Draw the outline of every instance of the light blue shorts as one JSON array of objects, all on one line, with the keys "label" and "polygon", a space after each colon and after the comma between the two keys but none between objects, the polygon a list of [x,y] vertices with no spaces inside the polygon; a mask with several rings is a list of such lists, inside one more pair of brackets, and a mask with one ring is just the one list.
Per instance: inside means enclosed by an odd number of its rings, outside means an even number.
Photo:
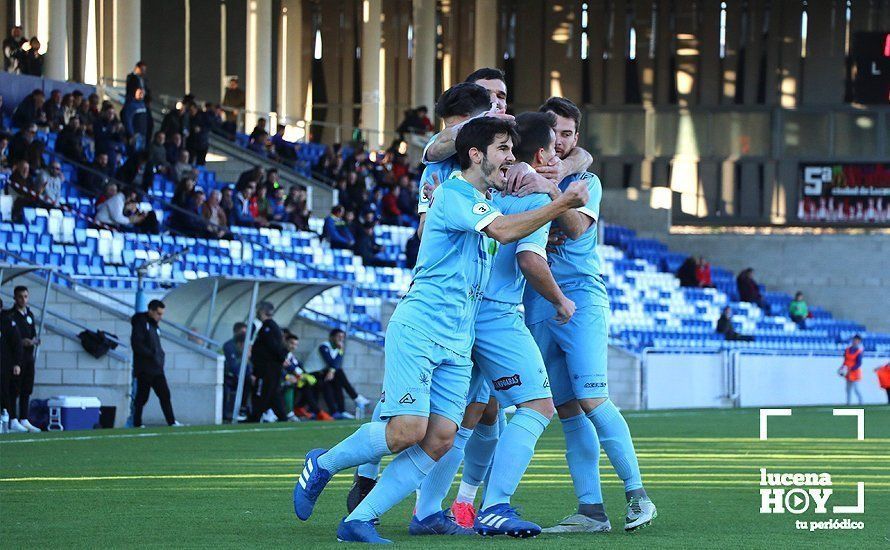
[{"label": "light blue shorts", "polygon": [[460,355],[435,343],[422,333],[403,324],[391,322],[387,329],[385,341],[385,370],[381,403],[381,418],[408,415],[427,417],[432,413],[449,419],[459,426],[462,420],[467,400],[472,364],[469,358]]},{"label": "light blue shorts", "polygon": [[473,361],[485,383],[481,385],[487,387],[502,406],[516,405],[537,399],[551,398],[550,384],[542,356],[529,329],[525,326],[523,316],[516,305],[484,300],[476,320],[476,335],[472,355]]},{"label": "light blue shorts", "polygon": [[474,361],[471,377],[468,402],[467,404],[478,403],[488,404],[491,396],[491,387],[480,370],[477,363]]},{"label": "light blue shorts", "polygon": [[588,306],[577,310],[567,325],[559,325],[555,320],[550,319],[533,324],[529,328],[542,354],[550,381],[554,404],[560,406],[574,399],[608,398],[607,362],[608,354],[608,308],[600,306]]}]

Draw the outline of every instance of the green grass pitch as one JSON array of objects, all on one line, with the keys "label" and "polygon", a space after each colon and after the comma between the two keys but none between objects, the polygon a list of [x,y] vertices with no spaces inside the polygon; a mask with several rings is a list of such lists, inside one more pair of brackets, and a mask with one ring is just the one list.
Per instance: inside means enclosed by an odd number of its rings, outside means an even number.
[{"label": "green grass pitch", "polygon": [[[312,548],[335,547],[335,525],[346,511],[344,503],[353,472],[337,475],[325,491],[310,522],[301,523],[292,515],[291,492],[304,453],[312,447],[332,445],[355,429],[355,422],[260,426],[212,427],[11,435],[0,437],[0,539],[4,548],[116,548],[120,547],[207,548]],[[630,412],[626,415],[634,436],[647,490],[659,509],[655,524],[634,534],[623,533],[623,490],[604,454],[600,463],[605,501],[615,532],[598,535],[542,536],[532,540],[409,537],[406,532],[414,497],[384,515],[380,533],[410,548],[458,547],[586,548],[595,546],[621,548],[798,548],[827,547],[890,548],[890,407],[866,407],[864,441],[856,441],[856,419],[833,416],[830,408],[795,408],[793,416],[770,419],[770,441],[760,441],[758,410]],[[865,514],[851,514],[760,514],[759,468],[784,472],[829,472],[833,479],[833,504],[855,505],[855,482],[865,481]],[[564,444],[558,421],[554,421],[539,443],[537,453],[515,497],[525,516],[546,526],[573,511],[575,501],[564,457]],[[795,529],[795,521],[820,521],[844,516],[865,523],[862,531],[806,531]]]}]

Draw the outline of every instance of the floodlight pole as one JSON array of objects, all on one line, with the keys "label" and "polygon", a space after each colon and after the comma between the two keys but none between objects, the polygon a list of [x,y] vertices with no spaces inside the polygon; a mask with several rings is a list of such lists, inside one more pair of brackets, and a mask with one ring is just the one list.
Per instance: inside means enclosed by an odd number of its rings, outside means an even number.
[{"label": "floodlight pole", "polygon": [[243,397],[243,390],[246,377],[246,366],[249,350],[252,340],[252,336],[254,325],[252,321],[252,316],[256,306],[259,288],[259,282],[254,280],[249,309],[247,315],[247,331],[243,348],[239,371],[238,382],[235,399],[232,412],[231,423],[237,423],[237,419]]}]

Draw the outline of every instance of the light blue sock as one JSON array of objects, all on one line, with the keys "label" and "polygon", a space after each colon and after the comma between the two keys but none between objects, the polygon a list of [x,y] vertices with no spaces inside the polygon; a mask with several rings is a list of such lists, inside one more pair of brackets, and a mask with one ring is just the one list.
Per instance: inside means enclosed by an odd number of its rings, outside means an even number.
[{"label": "light blue sock", "polygon": [[426,478],[420,488],[420,493],[417,502],[415,516],[421,520],[442,510],[442,502],[447,495],[463,460],[466,443],[472,433],[472,429],[461,427],[457,433],[452,447],[437,463],[435,467]]},{"label": "light blue sock", "polygon": [[365,498],[345,520],[350,521],[356,520],[367,521],[380,517],[386,512],[416,490],[435,465],[435,461],[421,449],[419,445],[414,445],[401,453],[385,468],[378,483]]},{"label": "light blue sock", "polygon": [[[495,449],[492,449],[489,459],[489,465],[484,477],[484,486],[482,494],[482,501],[484,502],[487,496],[488,487],[490,486],[491,466]],[[507,424],[506,413],[503,407],[500,407],[497,421],[498,437],[502,435],[506,428]]]},{"label": "light blue sock", "polygon": [[643,487],[639,466],[628,425],[618,409],[611,400],[607,400],[586,415],[595,427],[600,442],[617,474],[624,482],[626,492],[637,490]]},{"label": "light blue sock", "polygon": [[[380,469],[380,461],[376,461],[359,465],[357,469],[357,474],[364,478],[376,480]],[[372,422],[381,422],[381,403],[379,400],[375,406],[371,419]]]},{"label": "light blue sock", "polygon": [[391,454],[386,442],[386,422],[370,422],[363,425],[350,436],[319,457],[318,465],[334,474],[351,467],[370,462],[379,462],[382,457]]},{"label": "light blue sock", "polygon": [[591,421],[583,414],[561,420],[566,443],[566,459],[576,495],[580,504],[599,504],[603,503],[599,470],[600,447],[597,433]]},{"label": "light blue sock", "polygon": [[462,481],[470,485],[478,487],[482,485],[487,473],[497,444],[499,431],[497,424],[487,425],[479,423],[474,430],[465,447]]},{"label": "light blue sock", "polygon": [[496,504],[509,503],[534,454],[536,442],[551,421],[538,411],[522,406],[515,413],[499,439],[492,463],[490,479],[486,489],[482,510]]}]

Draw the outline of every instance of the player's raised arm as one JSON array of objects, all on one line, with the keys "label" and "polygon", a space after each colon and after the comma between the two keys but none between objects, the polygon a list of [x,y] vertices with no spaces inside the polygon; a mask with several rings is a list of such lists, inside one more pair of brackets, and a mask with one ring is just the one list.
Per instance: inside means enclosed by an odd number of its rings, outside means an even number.
[{"label": "player's raised arm", "polygon": [[587,203],[589,196],[586,185],[578,181],[570,185],[568,189],[554,201],[544,207],[523,213],[497,217],[483,231],[490,237],[503,244],[510,243],[529,235],[547,223],[552,221],[571,209],[578,208]]}]

